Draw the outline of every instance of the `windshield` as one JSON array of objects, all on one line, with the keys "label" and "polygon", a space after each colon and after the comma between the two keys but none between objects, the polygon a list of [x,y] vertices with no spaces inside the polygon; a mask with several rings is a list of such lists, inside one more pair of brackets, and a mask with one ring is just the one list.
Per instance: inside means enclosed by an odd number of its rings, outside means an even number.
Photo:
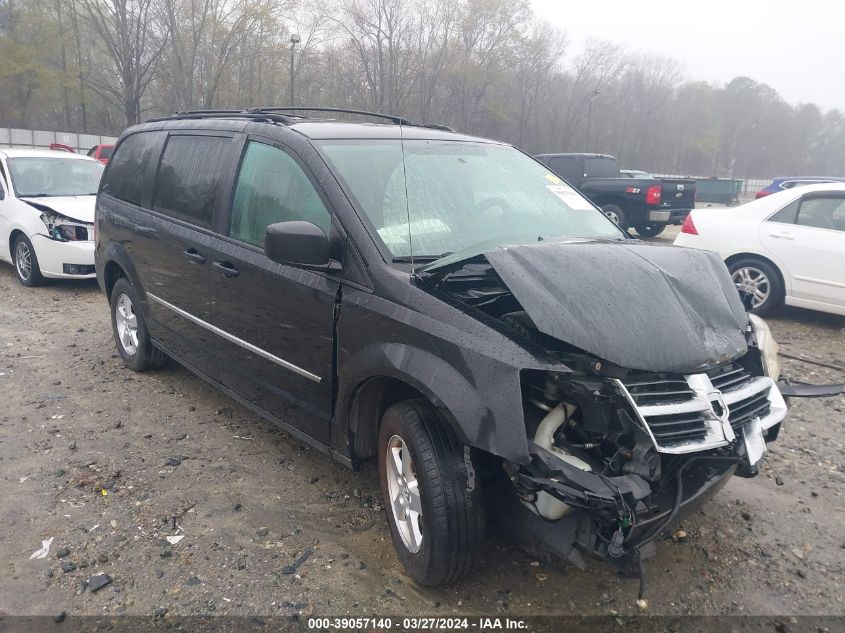
[{"label": "windshield", "polygon": [[102,159],[110,159],[114,148],[114,146],[110,145],[104,145],[100,147],[100,153],[99,157]]},{"label": "windshield", "polygon": [[618,228],[581,195],[539,163],[509,146],[466,142],[410,140],[404,142],[405,165],[403,170],[400,140],[348,141],[331,140],[320,143],[320,147],[357,206],[367,217],[395,259],[416,258],[431,260],[481,244],[531,240],[549,237],[619,239],[624,237]]},{"label": "windshield", "polygon": [[103,169],[103,165],[97,161],[82,159],[55,157],[21,157],[8,159],[8,165],[13,186],[18,197],[95,195],[97,190]]}]

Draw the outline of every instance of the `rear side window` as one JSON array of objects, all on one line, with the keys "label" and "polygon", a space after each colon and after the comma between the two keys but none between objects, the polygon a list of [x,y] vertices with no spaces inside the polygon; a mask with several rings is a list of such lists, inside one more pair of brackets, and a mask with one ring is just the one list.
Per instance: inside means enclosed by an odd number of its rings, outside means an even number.
[{"label": "rear side window", "polygon": [[586,158],[584,167],[585,173],[585,177],[590,178],[620,178],[618,165],[615,159],[609,158]]},{"label": "rear side window", "polygon": [[832,195],[805,199],[801,204],[797,221],[798,225],[838,231],[845,231],[845,197]]},{"label": "rear side window", "polygon": [[181,220],[204,227],[210,228],[213,224],[215,203],[225,163],[225,157],[232,143],[231,138],[187,135],[181,136],[169,136],[162,158],[157,177],[153,207],[157,211]]},{"label": "rear side window", "polygon": [[578,162],[576,157],[568,157],[558,156],[556,157],[551,157],[549,161],[549,166],[556,174],[565,179],[578,179]]},{"label": "rear side window", "polygon": [[272,223],[299,220],[311,222],[328,234],[330,226],[330,215],[314,187],[298,163],[287,153],[277,148],[259,142],[250,142],[247,147],[238,176],[230,219],[229,236],[257,246],[263,245],[266,229]]},{"label": "rear side window", "polygon": [[142,132],[127,137],[121,142],[109,164],[103,177],[101,191],[131,204],[143,205],[148,202],[155,168],[159,155],[164,132]]}]

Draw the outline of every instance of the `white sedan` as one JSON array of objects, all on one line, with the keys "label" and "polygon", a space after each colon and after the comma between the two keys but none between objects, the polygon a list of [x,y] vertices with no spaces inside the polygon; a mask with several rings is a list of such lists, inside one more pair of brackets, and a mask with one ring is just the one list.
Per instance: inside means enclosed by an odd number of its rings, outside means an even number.
[{"label": "white sedan", "polygon": [[845,184],[820,184],[789,189],[734,208],[701,208],[691,212],[673,244],[718,252],[725,261],[738,288],[751,296],[753,312],[765,314],[782,304],[845,315]]},{"label": "white sedan", "polygon": [[94,257],[94,211],[97,191],[103,167],[99,161],[82,155],[46,150],[0,149],[0,259],[12,263],[21,283],[27,286],[39,285],[47,278],[95,278]]}]

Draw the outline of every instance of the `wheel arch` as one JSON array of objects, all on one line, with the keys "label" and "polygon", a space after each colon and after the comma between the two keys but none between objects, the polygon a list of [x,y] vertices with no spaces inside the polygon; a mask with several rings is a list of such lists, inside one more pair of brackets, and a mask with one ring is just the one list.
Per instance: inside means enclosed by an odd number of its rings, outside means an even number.
[{"label": "wheel arch", "polygon": [[[458,370],[442,359],[429,352],[395,343],[388,343],[364,350],[348,362],[347,369],[340,378],[333,435],[334,449],[348,452],[355,463],[375,456],[380,421],[385,410],[394,403],[408,399],[421,398],[429,402],[451,428],[461,443],[476,446],[481,435],[481,427],[485,412],[476,389]],[[397,366],[396,360],[402,360],[401,365]]]},{"label": "wheel arch", "polygon": [[106,250],[102,271],[102,286],[107,298],[111,299],[111,292],[117,280],[122,277],[126,277],[136,290],[144,308],[146,308],[146,295],[141,284],[140,279],[130,257],[121,243],[112,242]]},{"label": "wheel arch", "polygon": [[10,259],[12,262],[14,259],[14,254],[13,250],[15,241],[16,241],[18,236],[22,235],[26,236],[26,234],[21,228],[15,228],[11,230],[9,236],[8,245],[9,249]]}]

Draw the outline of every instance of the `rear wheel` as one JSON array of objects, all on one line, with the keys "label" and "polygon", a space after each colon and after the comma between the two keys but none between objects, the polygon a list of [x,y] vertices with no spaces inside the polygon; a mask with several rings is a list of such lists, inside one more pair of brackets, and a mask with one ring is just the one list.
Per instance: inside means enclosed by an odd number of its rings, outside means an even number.
[{"label": "rear wheel", "polygon": [[132,370],[140,372],[161,367],[167,363],[167,356],[162,352],[153,346],[147,330],[137,293],[126,277],[122,277],[117,280],[112,290],[110,299],[113,333],[118,351],[125,365]]},{"label": "rear wheel", "polygon": [[784,289],[778,272],[770,263],[754,258],[744,258],[732,262],[729,267],[732,278],[740,293],[748,295],[752,312],[761,315],[768,314],[782,303],[784,295]]},{"label": "rear wheel", "polygon": [[608,204],[601,207],[602,210],[606,216],[624,230],[628,228],[628,222],[625,213],[622,208],[614,204]]},{"label": "rear wheel", "polygon": [[640,225],[634,226],[637,232],[640,236],[647,237],[655,237],[659,235],[663,232],[666,227],[666,224],[646,224],[644,225]]},{"label": "rear wheel", "polygon": [[13,260],[17,276],[21,284],[28,287],[32,287],[44,284],[45,280],[41,273],[37,257],[31,242],[25,235],[21,234],[15,240],[13,247]]},{"label": "rear wheel", "polygon": [[460,444],[452,431],[431,406],[425,400],[410,400],[392,405],[383,415],[379,435],[379,475],[387,518],[398,557],[410,577],[424,585],[436,585],[454,582],[469,575],[474,569],[478,550],[484,538],[484,518],[481,491],[472,462],[470,449]]}]

